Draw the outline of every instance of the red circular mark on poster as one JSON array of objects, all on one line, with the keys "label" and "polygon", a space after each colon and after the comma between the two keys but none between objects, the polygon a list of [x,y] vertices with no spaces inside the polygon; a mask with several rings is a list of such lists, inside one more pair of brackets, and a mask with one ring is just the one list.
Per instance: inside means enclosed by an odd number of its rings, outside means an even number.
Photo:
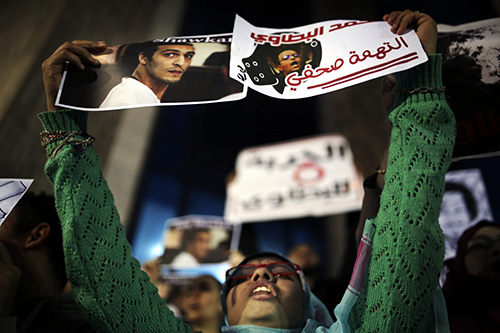
[{"label": "red circular mark on poster", "polygon": [[314,162],[307,162],[298,166],[295,170],[293,174],[293,178],[296,183],[300,186],[304,186],[313,185],[317,183],[323,179],[324,175],[324,171],[322,167],[318,164]]}]

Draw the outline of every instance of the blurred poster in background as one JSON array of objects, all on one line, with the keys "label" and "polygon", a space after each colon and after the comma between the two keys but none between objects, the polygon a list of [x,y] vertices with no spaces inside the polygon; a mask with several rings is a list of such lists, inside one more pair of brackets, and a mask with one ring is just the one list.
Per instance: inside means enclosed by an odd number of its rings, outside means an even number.
[{"label": "blurred poster in background", "polygon": [[186,277],[195,277],[204,274],[209,274],[220,278],[222,273],[222,282],[225,271],[231,267],[229,262],[231,251],[237,250],[239,241],[240,230],[240,226],[227,223],[222,217],[199,215],[188,215],[167,220],[164,233],[164,253],[158,259],[162,269],[163,277],[168,280],[174,280]]},{"label": "blurred poster in background", "polygon": [[500,20],[498,18],[456,26],[438,25],[438,52],[443,55],[443,77],[448,103],[454,112],[457,122],[457,139],[454,154],[454,160],[475,157],[484,157],[498,155],[500,150]]},{"label": "blurred poster in background", "polygon": [[343,213],[360,209],[363,196],[362,179],[354,164],[353,157],[348,141],[340,135],[320,135],[312,137],[285,142],[249,148],[241,151],[237,158],[235,174],[228,185],[225,212],[225,218],[228,222],[235,223],[266,221],[309,216],[322,216]]},{"label": "blurred poster in background", "polygon": [[490,205],[486,188],[480,169],[467,169],[463,170],[451,171],[446,174],[445,181],[445,190],[439,218],[439,222],[445,236],[445,260],[455,256],[457,246],[457,242],[463,231],[477,222],[485,219],[493,222],[493,216]]}]

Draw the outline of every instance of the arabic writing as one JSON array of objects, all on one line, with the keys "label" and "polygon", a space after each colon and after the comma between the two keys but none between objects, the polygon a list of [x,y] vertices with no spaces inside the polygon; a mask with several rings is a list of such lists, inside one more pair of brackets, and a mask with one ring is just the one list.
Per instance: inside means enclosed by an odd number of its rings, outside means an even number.
[{"label": "arabic writing", "polygon": [[281,207],[286,207],[291,204],[303,204],[306,202],[321,202],[327,199],[345,197],[351,194],[352,190],[352,186],[348,179],[338,179],[338,180],[317,186],[309,187],[292,186],[280,192],[274,192],[267,194],[261,193],[257,193],[250,197],[251,198],[240,199],[240,208],[245,211],[254,211],[264,209],[269,206],[274,208]]},{"label": "arabic writing", "polygon": [[373,22],[374,21],[350,21],[348,22],[336,24],[331,25],[330,28],[329,32],[332,32],[337,30],[362,24]]},{"label": "arabic writing", "polygon": [[313,30],[303,34],[296,34],[290,33],[292,34],[273,35],[269,36],[269,35],[251,33],[250,37],[254,39],[256,43],[261,44],[268,42],[271,44],[276,46],[282,44],[287,44],[300,42],[305,41],[311,41],[315,37],[323,35],[324,31],[324,27],[317,27]]},{"label": "arabic writing", "polygon": [[[369,50],[363,51],[360,56],[354,51],[350,51],[349,63],[353,65],[364,61],[369,58],[375,58],[381,60],[385,58],[390,51],[399,49],[403,46],[408,48],[408,45],[402,37],[396,37],[395,40],[397,45],[393,46],[390,42],[384,42],[382,46],[378,47],[374,53]],[[298,86],[305,80],[312,78],[316,78],[326,73],[338,70],[344,65],[344,61],[342,58],[338,58],[333,65],[329,67],[312,69],[311,65],[306,65],[304,70],[301,74],[297,72],[293,72],[287,76],[286,81],[287,85],[292,86]],[[348,78],[349,76],[344,77]]]},{"label": "arabic writing", "polygon": [[390,45],[390,42],[384,42],[382,46],[377,48],[377,52],[372,54],[370,50],[364,50],[361,57],[354,51],[350,51],[351,56],[348,61],[353,65],[359,62],[366,60],[367,58],[371,58],[384,59],[389,52],[393,50],[401,49],[402,43],[408,49],[408,45],[403,37],[395,38],[398,45],[394,46]]},{"label": "arabic writing", "polygon": [[417,52],[413,52],[390,61],[373,66],[364,69],[335,79],[327,82],[312,86],[306,87],[309,89],[321,87],[322,89],[326,89],[334,86],[340,84],[355,80],[365,76],[373,74],[390,68],[396,66],[413,61],[419,59]]},{"label": "arabic writing", "polygon": [[254,154],[245,161],[245,168],[254,167],[263,167],[268,170],[276,168],[283,170],[293,167],[305,161],[313,161],[318,162],[330,160],[334,158],[345,158],[346,147],[343,145],[336,145],[332,143],[328,143],[323,147],[324,151],[319,152],[310,150],[303,150],[290,154],[282,161],[278,161],[278,157],[272,156],[263,157],[260,155]]},{"label": "arabic writing", "polygon": [[[300,34],[296,34],[290,33],[288,34],[276,35],[256,34],[252,31],[249,37],[253,38],[256,43],[261,44],[268,42],[272,45],[279,46],[277,45],[284,44],[295,43],[305,41],[311,41],[315,37],[320,36],[324,34],[324,28],[323,26],[317,27],[312,31],[306,33]],[[374,22],[372,21],[350,21],[344,23],[334,24],[330,26],[330,30],[327,32],[332,32],[341,29],[351,27],[362,24]]]},{"label": "arabic writing", "polygon": [[335,61],[335,63],[329,67],[325,68],[317,68],[313,70],[309,64],[305,66],[305,67],[303,72],[301,76],[298,72],[294,72],[288,75],[286,79],[287,85],[292,86],[297,86],[301,84],[303,80],[319,77],[325,73],[329,73],[336,70],[340,69],[344,63],[343,59],[340,58]]},{"label": "arabic writing", "polygon": [[175,230],[190,230],[195,229],[216,228],[229,230],[233,229],[234,225],[231,225],[225,222],[222,218],[213,216],[204,216],[191,215],[169,219],[168,222],[170,222],[170,229]]}]

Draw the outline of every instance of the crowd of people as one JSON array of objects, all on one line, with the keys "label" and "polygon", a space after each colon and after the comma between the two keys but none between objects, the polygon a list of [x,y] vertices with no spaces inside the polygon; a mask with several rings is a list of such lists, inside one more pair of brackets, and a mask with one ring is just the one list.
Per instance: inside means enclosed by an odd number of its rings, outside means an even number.
[{"label": "crowd of people", "polygon": [[[407,10],[383,16],[394,33],[402,34],[408,27],[414,28],[430,60],[425,63],[395,75],[398,90],[388,118],[392,124],[391,141],[384,166],[371,183],[375,190],[377,210],[368,212],[359,235],[360,247],[351,280],[332,315],[311,290],[315,276],[304,272],[318,273],[310,252],[306,261],[301,258],[308,249],[296,249],[289,254],[295,261],[276,253],[259,253],[250,255],[228,271],[222,286],[214,277],[202,276],[194,280],[172,299],[172,289],[161,297],[154,282],[132,255],[110,191],[102,175],[99,157],[92,148],[93,139],[87,132],[87,113],[73,110],[56,110],[55,99],[66,61],[78,68],[94,64],[93,54],[99,54],[107,48],[103,42],[77,41],[63,44],[42,65],[48,110],[38,115],[44,127],[42,138],[48,157],[46,173],[54,187],[55,198],[26,196],[0,228],[0,328],[2,332],[266,332],[448,332],[500,332],[500,303],[497,296],[500,267],[500,226],[484,221],[466,231],[460,239],[456,258],[447,262],[448,279],[441,292],[439,280],[443,265],[444,239],[438,220],[444,188],[444,177],[450,164],[456,133],[455,118],[447,103],[441,79],[441,56],[436,54],[437,29],[435,21],[428,15]],[[193,54],[190,50],[181,54],[186,64]],[[178,308],[176,315],[167,305]],[[149,58],[144,54],[145,67]]]}]

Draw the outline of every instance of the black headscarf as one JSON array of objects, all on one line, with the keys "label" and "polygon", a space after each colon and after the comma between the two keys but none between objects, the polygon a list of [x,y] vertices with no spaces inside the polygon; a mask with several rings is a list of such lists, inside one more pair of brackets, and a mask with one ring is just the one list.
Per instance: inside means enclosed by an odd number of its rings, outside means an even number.
[{"label": "black headscarf", "polygon": [[443,292],[446,300],[451,332],[500,332],[500,282],[490,279],[476,277],[468,274],[465,266],[464,259],[469,241],[479,229],[489,226],[500,228],[500,224],[484,220],[474,225],[463,232],[458,241],[456,256],[445,261],[445,267],[448,271],[446,275],[446,281],[443,287]]}]

